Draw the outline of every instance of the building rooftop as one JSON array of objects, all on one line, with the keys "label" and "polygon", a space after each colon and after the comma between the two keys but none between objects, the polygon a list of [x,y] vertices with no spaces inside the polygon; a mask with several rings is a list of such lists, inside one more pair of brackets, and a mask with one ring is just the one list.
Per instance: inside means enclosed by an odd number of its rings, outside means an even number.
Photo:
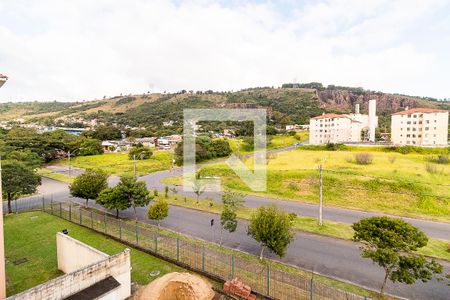
[{"label": "building rooftop", "polygon": [[433,113],[447,112],[449,111],[440,109],[424,108],[412,108],[414,109],[410,109],[394,113],[391,115],[406,115],[416,113]]},{"label": "building rooftop", "polygon": [[348,116],[346,115],[337,114],[333,113],[327,113],[329,114],[325,114],[311,118],[313,119],[317,119],[334,118],[348,118]]}]

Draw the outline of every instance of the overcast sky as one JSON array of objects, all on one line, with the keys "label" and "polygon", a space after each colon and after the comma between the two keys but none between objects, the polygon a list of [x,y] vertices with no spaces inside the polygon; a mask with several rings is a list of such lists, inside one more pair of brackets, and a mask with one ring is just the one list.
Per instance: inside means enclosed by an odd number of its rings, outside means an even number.
[{"label": "overcast sky", "polygon": [[77,101],[131,93],[188,90],[234,90],[257,86],[278,86],[286,82],[303,82],[318,81],[323,83],[362,87],[375,90],[441,98],[450,97],[450,0],[409,0],[251,1],[215,1],[73,0],[69,1],[49,0],[0,0],[0,73],[9,76],[9,80],[0,90],[0,101],[51,100]]}]

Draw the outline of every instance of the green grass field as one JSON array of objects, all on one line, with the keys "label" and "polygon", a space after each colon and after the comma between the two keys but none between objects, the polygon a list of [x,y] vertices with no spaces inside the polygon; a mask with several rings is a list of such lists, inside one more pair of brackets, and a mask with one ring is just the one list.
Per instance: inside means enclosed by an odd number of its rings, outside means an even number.
[{"label": "green grass field", "polygon": [[[88,229],[42,212],[28,212],[4,217],[5,248],[7,283],[7,294],[12,295],[64,274],[57,269],[56,246],[56,240],[55,233],[67,228],[71,236],[108,254],[115,254],[129,247]],[[160,270],[161,276],[167,273],[177,271],[184,271],[179,267],[135,249],[131,248],[132,280],[140,284],[146,284],[154,279],[148,274],[154,270]],[[15,266],[14,261],[25,257],[28,261]]]},{"label": "green grass field", "polygon": [[[109,154],[106,154],[90,156],[83,156],[72,158],[72,166],[84,169],[91,168],[104,170],[107,174],[114,174],[120,176],[133,174],[133,161],[130,160],[127,153],[113,153]],[[171,153],[167,151],[155,151],[150,159],[144,160],[138,160],[136,164],[138,177],[149,173],[171,168]],[[56,162],[58,164],[68,164],[67,158]]]},{"label": "green grass field", "polygon": [[[270,138],[270,142],[267,146],[267,150],[272,150],[286,147],[291,146],[297,142],[301,142],[308,139],[308,131],[300,131],[294,136],[287,135],[277,136],[273,136]],[[253,153],[250,151],[246,151],[242,139],[235,138],[233,139],[228,139],[230,146],[234,153],[247,154]]]},{"label": "green grass field", "polygon": [[[204,166],[200,172],[205,176],[220,176],[223,184],[226,188],[243,192],[310,203],[317,203],[319,199],[319,173],[317,168],[320,163],[324,162],[323,188],[324,202],[328,205],[414,217],[446,221],[450,221],[450,165],[431,163],[436,172],[427,172],[428,156],[417,154],[409,154],[405,155],[397,153],[371,152],[373,156],[373,163],[369,165],[359,165],[354,162],[355,151],[310,151],[298,149],[292,151],[275,154],[269,157],[267,167],[268,172],[267,191],[259,193],[252,192],[226,164],[217,164]],[[180,185],[183,180],[179,177],[166,179],[164,183]],[[245,163],[251,165],[253,160],[249,159]]]}]

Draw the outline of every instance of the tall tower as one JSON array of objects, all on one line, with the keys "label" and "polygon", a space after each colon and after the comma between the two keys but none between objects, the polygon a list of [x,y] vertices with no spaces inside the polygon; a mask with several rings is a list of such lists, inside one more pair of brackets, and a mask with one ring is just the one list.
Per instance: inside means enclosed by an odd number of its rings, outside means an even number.
[{"label": "tall tower", "polygon": [[369,142],[375,142],[375,129],[377,126],[376,107],[376,100],[372,100],[369,100],[368,119],[368,128],[369,138]]},{"label": "tall tower", "polygon": [[[1,164],[1,155],[0,157],[0,298],[1,300],[6,299],[6,284],[5,280],[6,276],[5,269],[5,264],[4,245],[3,222],[3,210],[2,187],[2,182],[1,171],[2,173]],[[5,75],[0,74],[0,88],[2,87],[4,83],[8,80],[8,77],[4,76]]]}]

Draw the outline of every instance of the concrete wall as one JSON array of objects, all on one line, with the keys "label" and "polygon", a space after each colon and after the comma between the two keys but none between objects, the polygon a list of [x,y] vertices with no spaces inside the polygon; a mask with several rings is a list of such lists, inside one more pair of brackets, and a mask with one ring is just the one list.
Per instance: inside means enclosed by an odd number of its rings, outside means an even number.
[{"label": "concrete wall", "polygon": [[[21,293],[14,295],[8,298],[10,300],[58,299],[62,299],[83,290],[104,279],[111,276],[120,283],[120,287],[115,291],[105,295],[107,299],[125,299],[131,295],[131,277],[130,250],[126,249],[122,252],[112,256],[108,256],[104,257],[105,254],[66,235],[59,233],[57,234],[58,248],[58,265],[61,258],[62,264],[60,267],[68,270],[74,268],[72,272],[44,283]],[[79,260],[77,256],[82,256],[88,259],[95,260],[95,257],[100,259],[86,266],[76,270],[82,264]],[[59,253],[66,250],[71,246],[78,251],[68,251],[73,255],[64,255]],[[70,261],[72,257],[75,262]]]},{"label": "concrete wall", "polygon": [[67,274],[83,268],[97,262],[101,261],[108,257],[108,255],[73,238],[68,235],[61,233],[57,233],[56,237],[57,247],[57,255],[58,269],[62,271]]}]

